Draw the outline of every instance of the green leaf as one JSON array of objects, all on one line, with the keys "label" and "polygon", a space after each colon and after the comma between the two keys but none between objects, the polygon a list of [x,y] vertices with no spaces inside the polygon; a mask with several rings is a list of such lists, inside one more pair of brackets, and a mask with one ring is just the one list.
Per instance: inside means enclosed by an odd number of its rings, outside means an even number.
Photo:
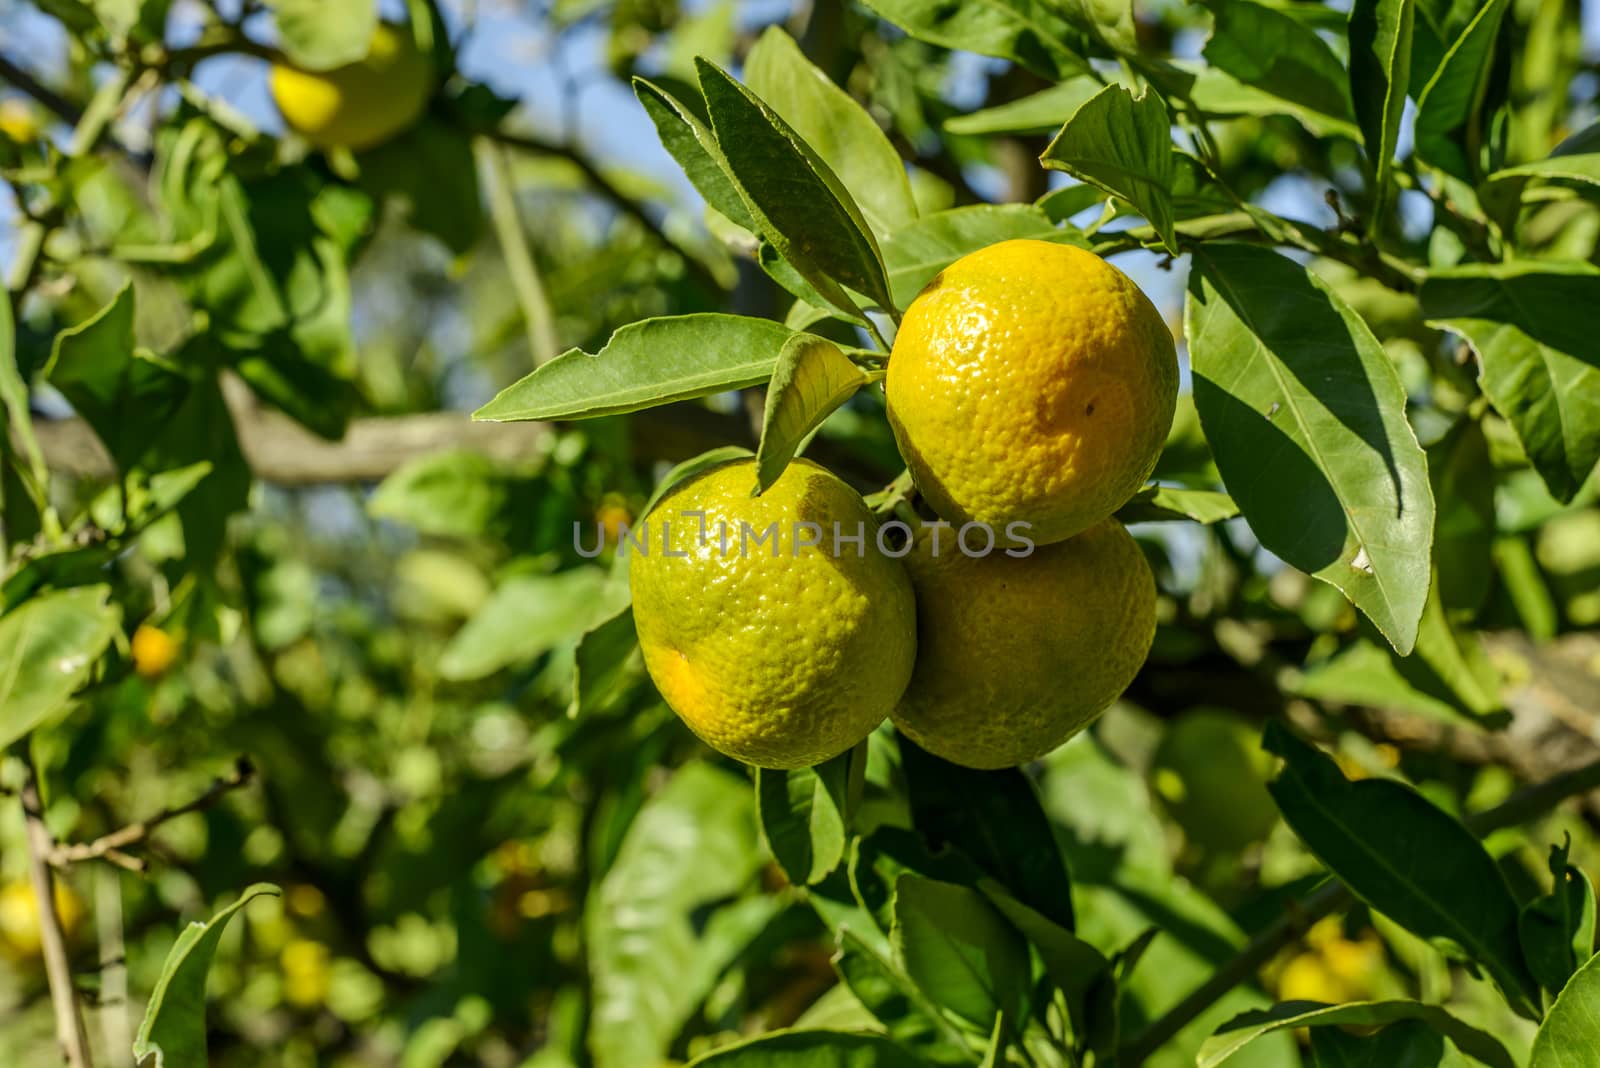
[{"label": "green leaf", "polygon": [[1499,691],[1499,678],[1476,634],[1461,630],[1451,623],[1441,600],[1436,579],[1425,606],[1413,658],[1394,657],[1397,669],[1416,688],[1447,701],[1456,709],[1483,726],[1503,727],[1509,722]]},{"label": "green leaf", "polygon": [[1374,193],[1373,206],[1367,220],[1367,233],[1378,233],[1395,195],[1394,160],[1409,82],[1415,0],[1355,0],[1350,11],[1348,33],[1350,48],[1349,88],[1364,142]]},{"label": "green leaf", "polygon": [[467,449],[453,449],[420,456],[403,464],[381,482],[366,504],[370,515],[407,524],[426,535],[448,537],[479,537],[490,531],[507,506],[509,497],[507,481],[496,463],[480,453]]},{"label": "green leaf", "polygon": [[292,62],[308,70],[321,71],[356,62],[366,57],[379,20],[376,0],[270,0],[281,45]]},{"label": "green leaf", "polygon": [[655,126],[662,144],[685,172],[691,183],[711,207],[743,229],[755,233],[757,225],[728,168],[715,136],[704,119],[679,100],[644,78],[635,78],[633,84],[636,95]]},{"label": "green leaf", "polygon": [[435,236],[450,252],[460,255],[472,250],[483,231],[483,214],[476,161],[469,132],[461,126],[425,115],[423,119],[392,139],[361,153],[359,186],[376,200],[390,200],[399,206],[408,224],[415,230]]},{"label": "green leaf", "polygon": [[751,91],[766,102],[810,145],[850,192],[876,235],[883,236],[915,220],[918,213],[904,162],[871,116],[806,58],[792,38],[776,25],[765,30],[745,59],[742,72]]},{"label": "green leaf", "polygon": [[1431,325],[1453,331],[1467,340],[1479,357],[1481,386],[1497,410],[1511,423],[1528,456],[1555,498],[1569,502],[1600,463],[1600,365],[1585,312],[1600,300],[1600,271],[1581,264],[1515,262],[1501,265],[1478,265],[1431,273],[1423,283],[1419,299]]},{"label": "green leaf", "polygon": [[966,1044],[937,1008],[910,979],[848,925],[835,925],[838,950],[832,963],[843,984],[859,1002],[881,1025],[889,1038],[927,1062],[964,1065],[970,1063],[970,1052]]},{"label": "green leaf", "polygon": [[59,715],[86,680],[118,629],[120,612],[109,600],[109,587],[96,585],[43,593],[0,615],[0,749],[8,746]]},{"label": "green leaf", "polygon": [[893,234],[883,243],[882,250],[894,299],[904,309],[941,271],[963,256],[1002,241],[1026,238],[1088,247],[1088,242],[1075,227],[1058,225],[1039,206],[1022,204],[988,205],[968,205],[928,215]]},{"label": "green leaf", "polygon": [[1271,250],[1217,243],[1195,251],[1186,315],[1196,406],[1225,484],[1263,546],[1294,566],[1337,587],[1361,609],[1402,655],[1412,649],[1430,584],[1434,506],[1423,453],[1405,417],[1405,391],[1392,362],[1359,315],[1314,273]]},{"label": "green leaf", "polygon": [[897,963],[926,996],[979,1028],[987,1029],[998,1012],[1018,1021],[1025,1017],[1030,977],[1027,945],[976,890],[907,873],[897,878],[893,903],[894,928],[891,936]]},{"label": "green leaf", "polygon": [[1262,116],[1289,115],[1318,137],[1339,136],[1355,139],[1360,137],[1360,128],[1347,115],[1329,114],[1276,95],[1254,85],[1241,81],[1220,68],[1205,63],[1197,67],[1190,63],[1179,62],[1172,65],[1173,70],[1184,72],[1190,79],[1186,85],[1174,80],[1171,72],[1157,85],[1171,96],[1188,99],[1197,110],[1213,115],[1249,115]]},{"label": "green leaf", "polygon": [[914,827],[929,841],[957,849],[1024,904],[1070,932],[1074,926],[1070,879],[1051,827],[1032,783],[1018,768],[984,772],[955,765],[921,749],[902,736],[900,750]]},{"label": "green leaf", "polygon": [[1600,196],[1600,153],[1565,155],[1553,153],[1549,158],[1502,169],[1488,176],[1478,191],[1480,200],[1486,212],[1498,219],[1508,235],[1515,233],[1518,209],[1524,200],[1531,200],[1530,191],[1546,196],[1549,187],[1571,185],[1591,197]]},{"label": "green leaf", "polygon": [[202,1068],[209,1063],[206,1039],[206,983],[211,963],[225,927],[234,915],[259,896],[280,896],[278,887],[260,882],[245,889],[236,901],[205,922],[190,923],[181,933],[167,957],[147,1007],[131,1052],[142,1063],[153,1057],[151,1068]]},{"label": "green leaf", "polygon": [[643,675],[631,605],[584,631],[576,647],[572,700],[568,709],[569,717],[587,716],[606,708],[617,695],[627,692],[632,683]]},{"label": "green leaf", "polygon": [[1120,85],[1109,85],[1087,101],[1067,120],[1040,158],[1046,168],[1061,170],[1127,201],[1149,222],[1170,252],[1178,252],[1169,192],[1175,180],[1176,170],[1168,112],[1160,97],[1149,87],[1139,97]]},{"label": "green leaf", "polygon": [[1046,78],[1061,78],[1089,72],[1083,39],[1055,4],[1044,0],[985,0],[975,3],[930,3],[925,0],[868,0],[866,6],[913,37],[940,46],[1011,60]]},{"label": "green leaf", "polygon": [[1554,994],[1562,990],[1578,968],[1595,953],[1596,907],[1595,893],[1587,875],[1569,862],[1570,843],[1551,847],[1549,865],[1554,881],[1552,891],[1524,905],[1519,918],[1519,936],[1530,970],[1542,987]]},{"label": "green leaf", "polygon": [[582,567],[549,575],[520,575],[499,582],[490,598],[451,639],[440,656],[437,667],[442,678],[453,681],[478,680],[511,666],[530,662],[615,612],[616,605],[607,601],[608,577],[604,569]]},{"label": "green leaf", "polygon": [[1420,1020],[1406,1020],[1391,1024],[1373,1033],[1349,1032],[1335,1028],[1315,1028],[1310,1031],[1310,1046],[1316,1068],[1470,1068],[1470,1063],[1444,1037]]},{"label": "green leaf", "polygon": [[766,398],[762,434],[757,454],[755,494],[763,493],[778,480],[809,434],[872,379],[832,342],[811,334],[796,334],[789,339],[778,356]]},{"label": "green leaf", "polygon": [[1415,153],[1420,160],[1465,181],[1475,181],[1480,165],[1479,152],[1486,136],[1483,103],[1488,86],[1496,36],[1510,0],[1488,0],[1449,49],[1419,97],[1415,121]]},{"label": "green leaf", "polygon": [[1242,83],[1324,115],[1347,119],[1352,115],[1347,72],[1337,56],[1315,31],[1284,12],[1249,0],[1208,0],[1215,16],[1214,29],[1203,50],[1207,60]]},{"label": "green leaf", "polygon": [[887,310],[893,307],[877,243],[858,206],[828,164],[772,108],[714,64],[699,59],[697,67],[718,146],[755,222],[756,229],[825,299],[844,308],[853,303],[840,286],[849,286]]},{"label": "green leaf", "polygon": [[751,883],[761,864],[751,793],[747,779],[705,763],[691,763],[679,769],[665,786],[645,804],[628,829],[614,862],[596,888],[593,902],[585,911],[594,999],[588,1038],[597,1068],[631,1068],[660,1062],[676,1035],[719,977],[705,979],[697,964],[704,948],[704,936],[694,921],[696,911],[732,897]]},{"label": "green leaf", "polygon": [[1080,107],[1101,90],[1103,84],[1097,79],[1086,75],[1071,78],[1025,97],[946,120],[943,127],[950,133],[960,135],[1027,134],[1045,134],[1058,130]]},{"label": "green leaf", "polygon": [[1379,1001],[1329,1005],[1305,1001],[1280,1003],[1269,1010],[1245,1013],[1226,1024],[1202,1047],[1197,1068],[1215,1068],[1258,1037],[1275,1031],[1314,1027],[1376,1028],[1407,1020],[1419,1021],[1449,1040],[1462,1051],[1492,1068],[1515,1068],[1515,1062],[1500,1042],[1489,1034],[1469,1026],[1438,1006],[1411,1001]]},{"label": "green leaf", "polygon": [[1075,1033],[1083,1034],[1088,1025],[1089,1010],[1088,1003],[1094,986],[1106,976],[1111,966],[1109,961],[1093,946],[1043,914],[1018,900],[991,879],[980,880],[979,888],[1006,920],[1022,934],[1038,953],[1049,980],[1063,993]]},{"label": "green leaf", "polygon": [[1600,1049],[1600,954],[1589,958],[1567,984],[1544,1019],[1534,1039],[1528,1068],[1586,1068],[1593,1050]]},{"label": "green leaf", "polygon": [[718,1049],[691,1062],[689,1068],[922,1068],[922,1062],[886,1038],[874,1035],[822,1030],[794,1030],[774,1032]]},{"label": "green leaf", "polygon": [[1189,489],[1157,485],[1145,487],[1115,514],[1124,523],[1183,520],[1190,520],[1207,526],[1239,515],[1239,507],[1227,493],[1214,491]]},{"label": "green leaf", "polygon": [[1424,939],[1442,940],[1485,968],[1518,1011],[1531,1012],[1537,1001],[1536,987],[1524,964],[1517,934],[1518,908],[1493,858],[1464,826],[1405,785],[1383,778],[1348,782],[1332,760],[1273,720],[1268,724],[1263,746],[1286,759],[1284,770],[1268,787],[1283,815],[1301,839],[1362,900]]},{"label": "green leaf", "polygon": [[817,767],[783,771],[756,769],[757,810],[767,847],[792,885],[801,886],[817,883],[836,869],[845,856],[848,805],[847,794],[850,763],[859,758],[853,749]]},{"label": "green leaf", "polygon": [[134,343],[135,298],[131,284],[126,284],[112,302],[88,320],[57,335],[45,373],[99,437],[120,470],[128,470],[165,429],[167,421],[182,402],[190,383],[184,376]]},{"label": "green leaf", "polygon": [[774,322],[737,315],[700,313],[644,320],[619,328],[597,354],[571,349],[505,389],[474,414],[474,419],[492,421],[570,419],[622,413],[760,384],[770,378],[778,356],[794,332]]}]

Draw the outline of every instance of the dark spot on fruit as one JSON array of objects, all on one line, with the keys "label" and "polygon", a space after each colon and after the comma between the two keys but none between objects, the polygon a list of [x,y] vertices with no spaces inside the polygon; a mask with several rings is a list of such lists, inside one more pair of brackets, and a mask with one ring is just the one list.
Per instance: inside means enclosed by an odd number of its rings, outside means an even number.
[{"label": "dark spot on fruit", "polygon": [[1091,402],[1085,407],[1085,415],[1088,416],[1093,414],[1095,409],[1095,404]]}]

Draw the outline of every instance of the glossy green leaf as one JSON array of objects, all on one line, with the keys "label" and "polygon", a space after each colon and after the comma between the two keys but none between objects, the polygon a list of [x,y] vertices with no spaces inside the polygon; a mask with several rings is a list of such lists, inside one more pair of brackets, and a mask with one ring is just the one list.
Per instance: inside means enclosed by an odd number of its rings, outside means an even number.
[{"label": "glossy green leaf", "polygon": [[497,584],[491,598],[450,640],[437,662],[441,677],[455,681],[480,679],[511,666],[528,663],[612,614],[616,608],[614,595],[608,597],[608,576],[601,568],[583,567],[548,575],[516,575]]},{"label": "glossy green leaf", "polygon": [[1075,1029],[1079,1034],[1089,1026],[1089,1001],[1092,989],[1107,973],[1111,963],[1095,947],[1045,915],[1023,903],[993,880],[985,879],[979,882],[979,889],[1012,926],[1022,933],[1038,954],[1050,981],[1062,992]]},{"label": "glossy green leaf", "polygon": [[655,126],[663,146],[685,172],[691,183],[710,206],[738,226],[753,233],[757,230],[757,225],[728,168],[714,134],[704,120],[683,102],[644,78],[635,78],[633,84],[636,95]]},{"label": "glossy green leaf", "polygon": [[622,413],[759,384],[770,378],[779,353],[795,332],[771,321],[715,312],[643,320],[618,329],[597,354],[571,349],[505,389],[473,415],[475,419],[493,421],[570,419]]},{"label": "glossy green leaf", "polygon": [[98,585],[42,593],[0,615],[0,748],[6,747],[59,715],[86,680],[119,627],[120,610],[109,602],[109,588]]},{"label": "glossy green leaf", "polygon": [[1089,72],[1085,56],[1085,42],[1058,6],[1045,0],[985,0],[979,3],[930,3],[925,0],[867,0],[868,7],[915,38],[937,45],[1012,60],[1047,78],[1061,78]]},{"label": "glossy green leaf", "polygon": [[922,1061],[882,1036],[823,1030],[793,1030],[774,1032],[718,1049],[691,1062],[689,1068],[922,1068]]},{"label": "glossy green leaf", "polygon": [[1534,1040],[1528,1068],[1588,1068],[1594,1050],[1600,1049],[1600,954],[1589,958],[1566,985],[1545,1017]]},{"label": "glossy green leaf", "polygon": [[918,213],[904,163],[872,117],[803,54],[792,38],[775,25],[764,32],[744,60],[743,73],[750,90],[769,104],[816,152],[851,193],[874,232],[881,237],[913,221]]},{"label": "glossy green leaf", "polygon": [[1510,0],[1488,0],[1448,50],[1418,99],[1415,126],[1415,152],[1419,159],[1458,178],[1473,182],[1480,166],[1479,153],[1487,135],[1482,108],[1489,80],[1496,36]]},{"label": "glossy green leaf", "polygon": [[1430,583],[1434,504],[1423,453],[1405,417],[1405,391],[1385,351],[1359,316],[1320,277],[1273,251],[1220,243],[1196,251],[1186,314],[1196,405],[1225,484],[1262,544],[1291,564],[1341,589],[1403,655],[1413,647]]},{"label": "glossy green leaf", "polygon": [[893,234],[883,243],[882,249],[895,302],[904,309],[945,268],[963,256],[1002,241],[1016,239],[1044,240],[1087,247],[1088,242],[1075,227],[1057,225],[1040,207],[1023,204],[969,205],[928,215]]},{"label": "glossy green leaf", "polygon": [[294,63],[309,70],[327,70],[363,59],[367,54],[378,23],[376,0],[270,0],[281,46]]},{"label": "glossy green leaf", "polygon": [[1350,44],[1349,84],[1354,110],[1362,132],[1374,192],[1373,205],[1367,220],[1368,234],[1377,234],[1395,197],[1394,159],[1408,90],[1415,4],[1414,0],[1355,0],[1350,11],[1348,33]]},{"label": "glossy green leaf", "polygon": [[585,912],[594,1001],[588,1042],[598,1068],[630,1068],[660,1062],[673,1039],[717,979],[700,969],[705,937],[692,914],[736,894],[753,880],[761,864],[750,786],[743,777],[702,762],[686,764],[643,807],[628,829],[614,861],[594,892],[595,900]]},{"label": "glossy green leaf", "polygon": [[1208,0],[1215,16],[1213,31],[1203,50],[1207,60],[1243,84],[1323,114],[1347,120],[1352,114],[1346,69],[1326,42],[1313,30],[1283,11],[1249,0]]},{"label": "glossy green leaf", "polygon": [[1074,926],[1068,871],[1034,786],[1021,770],[1014,768],[986,771],[962,767],[941,759],[902,737],[900,751],[914,827],[928,840],[958,850],[1024,904],[1070,932]]},{"label": "glossy green leaf", "polygon": [[1515,1068],[1515,1061],[1496,1038],[1464,1023],[1440,1007],[1413,1001],[1376,1001],[1331,1005],[1302,1001],[1281,1003],[1268,1010],[1243,1014],[1222,1027],[1203,1047],[1198,1060],[1198,1068],[1216,1068],[1245,1046],[1261,1036],[1275,1031],[1325,1027],[1376,1028],[1407,1020],[1420,1021],[1490,1068]]},{"label": "glossy green leaf", "polygon": [[1027,945],[975,889],[907,873],[896,880],[893,910],[895,923],[892,938],[897,963],[927,997],[978,1027],[987,1029],[997,1013],[1005,1012],[1010,1019],[1024,1019],[1030,978]]},{"label": "glossy green leaf", "polygon": [[131,285],[125,285],[111,303],[86,321],[57,335],[45,375],[96,433],[119,468],[128,470],[165,429],[166,421],[181,404],[190,384],[184,376],[153,354],[134,345],[135,298]]},{"label": "glossy green leaf", "polygon": [[1594,954],[1596,933],[1596,901],[1593,886],[1584,871],[1569,862],[1569,844],[1551,847],[1548,866],[1553,878],[1552,891],[1524,905],[1519,920],[1519,936],[1530,971],[1544,989],[1556,995],[1564,988],[1578,968]]},{"label": "glossy green leaf", "polygon": [[1469,1068],[1472,1064],[1444,1037],[1420,1020],[1403,1020],[1371,1033],[1346,1031],[1337,1028],[1319,1027],[1310,1030],[1310,1045],[1315,1068]]},{"label": "glossy green leaf", "polygon": [[808,436],[852,396],[873,379],[849,359],[833,342],[812,334],[794,334],[779,353],[767,393],[761,437],[757,450],[755,493],[763,493],[777,481]]},{"label": "glossy green leaf", "polygon": [[206,984],[211,964],[223,932],[232,917],[259,896],[280,896],[278,887],[260,882],[245,889],[236,901],[205,922],[193,922],[183,930],[167,957],[149,1001],[132,1049],[133,1056],[154,1068],[203,1068],[207,1065]]},{"label": "glossy green leaf", "polygon": [[831,302],[847,308],[852,303],[841,287],[851,288],[887,309],[893,306],[875,238],[857,204],[827,163],[772,108],[714,64],[701,60],[697,66],[716,138],[730,172],[743,195],[759,232],[804,278]]},{"label": "glossy green leaf", "polygon": [[1148,221],[1171,252],[1178,252],[1170,194],[1176,173],[1169,118],[1162,99],[1148,87],[1139,97],[1118,84],[1102,89],[1072,114],[1040,158],[1046,168],[1061,170],[1127,201]]},{"label": "glossy green leaf", "polygon": [[1157,485],[1147,487],[1138,493],[1115,514],[1124,523],[1188,520],[1208,525],[1232,518],[1239,514],[1239,507],[1227,493]]},{"label": "glossy green leaf", "polygon": [[1536,987],[1524,963],[1517,934],[1518,908],[1493,858],[1463,825],[1405,785],[1387,779],[1347,780],[1333,760],[1274,721],[1268,723],[1264,747],[1285,759],[1285,768],[1268,787],[1286,820],[1304,843],[1362,900],[1424,939],[1440,940],[1480,965],[1492,976],[1508,999],[1526,1013],[1537,1003]]},{"label": "glossy green leaf", "polygon": [[853,749],[817,767],[787,770],[756,769],[757,809],[764,837],[773,856],[793,886],[816,883],[836,869],[844,858],[848,823],[847,782],[851,760],[858,759]]},{"label": "glossy green leaf", "polygon": [[1480,384],[1497,410],[1511,423],[1527,454],[1553,495],[1563,501],[1571,500],[1600,462],[1600,357],[1596,356],[1587,312],[1600,298],[1600,272],[1586,265],[1524,262],[1495,265],[1480,265],[1430,273],[1421,290],[1422,307],[1432,324],[1463,336],[1476,351],[1481,369]]},{"label": "glossy green leaf", "polygon": [[1056,131],[1085,103],[1102,89],[1102,84],[1098,79],[1085,75],[1071,78],[1027,96],[946,120],[943,127],[950,133],[959,135],[1026,134],[1044,134]]}]

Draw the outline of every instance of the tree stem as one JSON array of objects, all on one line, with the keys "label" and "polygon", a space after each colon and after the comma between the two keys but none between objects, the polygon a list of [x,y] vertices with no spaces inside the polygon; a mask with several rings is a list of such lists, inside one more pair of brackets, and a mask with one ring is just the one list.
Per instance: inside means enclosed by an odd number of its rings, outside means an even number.
[{"label": "tree stem", "polygon": [[92,1068],[87,1036],[75,990],[62,927],[55,906],[53,877],[48,860],[54,842],[44,822],[37,772],[30,755],[25,754],[26,778],[20,793],[26,828],[29,874],[40,919],[40,946],[56,1021],[57,1034],[67,1068]]},{"label": "tree stem", "polygon": [[522,315],[535,366],[545,364],[559,354],[560,348],[548,295],[526,240],[516,202],[514,180],[503,150],[488,139],[479,139],[475,145],[480,165],[483,171],[491,217],[506,263]]}]

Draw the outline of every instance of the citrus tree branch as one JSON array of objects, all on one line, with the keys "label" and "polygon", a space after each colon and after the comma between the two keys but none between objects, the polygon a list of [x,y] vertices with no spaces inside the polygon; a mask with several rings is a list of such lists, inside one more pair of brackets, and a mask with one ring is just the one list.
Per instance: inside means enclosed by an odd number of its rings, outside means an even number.
[{"label": "citrus tree branch", "polygon": [[246,757],[240,756],[229,776],[216,778],[205,792],[187,803],[165,808],[148,818],[127,825],[87,843],[73,844],[54,844],[46,855],[49,865],[63,869],[74,863],[98,859],[110,859],[112,854],[125,854],[125,850],[143,844],[159,826],[181,816],[211,808],[227,794],[249,784],[255,777],[255,768]]},{"label": "citrus tree branch", "polygon": [[548,294],[527,242],[516,200],[513,175],[503,147],[485,138],[479,138],[473,144],[483,176],[491,218],[523,317],[525,329],[535,365],[541,365],[555,358],[561,351]]},{"label": "citrus tree branch", "polygon": [[[1302,900],[1292,904],[1208,979],[1124,1047],[1118,1059],[1123,1068],[1136,1068],[1229,990],[1251,979],[1268,960],[1301,938],[1317,921],[1353,902],[1353,895],[1342,882],[1331,878]],[[1467,816],[1463,821],[1469,830],[1480,836],[1540,817],[1568,799],[1600,788],[1600,760],[1524,788],[1496,807]]]},{"label": "citrus tree branch", "polygon": [[37,771],[25,745],[17,751],[24,757],[26,777],[20,793],[26,831],[29,875],[40,923],[40,948],[55,1016],[58,1041],[68,1068],[92,1068],[91,1056],[66,949],[64,932],[55,905],[54,882],[48,859],[54,848],[53,838],[44,821]]}]

